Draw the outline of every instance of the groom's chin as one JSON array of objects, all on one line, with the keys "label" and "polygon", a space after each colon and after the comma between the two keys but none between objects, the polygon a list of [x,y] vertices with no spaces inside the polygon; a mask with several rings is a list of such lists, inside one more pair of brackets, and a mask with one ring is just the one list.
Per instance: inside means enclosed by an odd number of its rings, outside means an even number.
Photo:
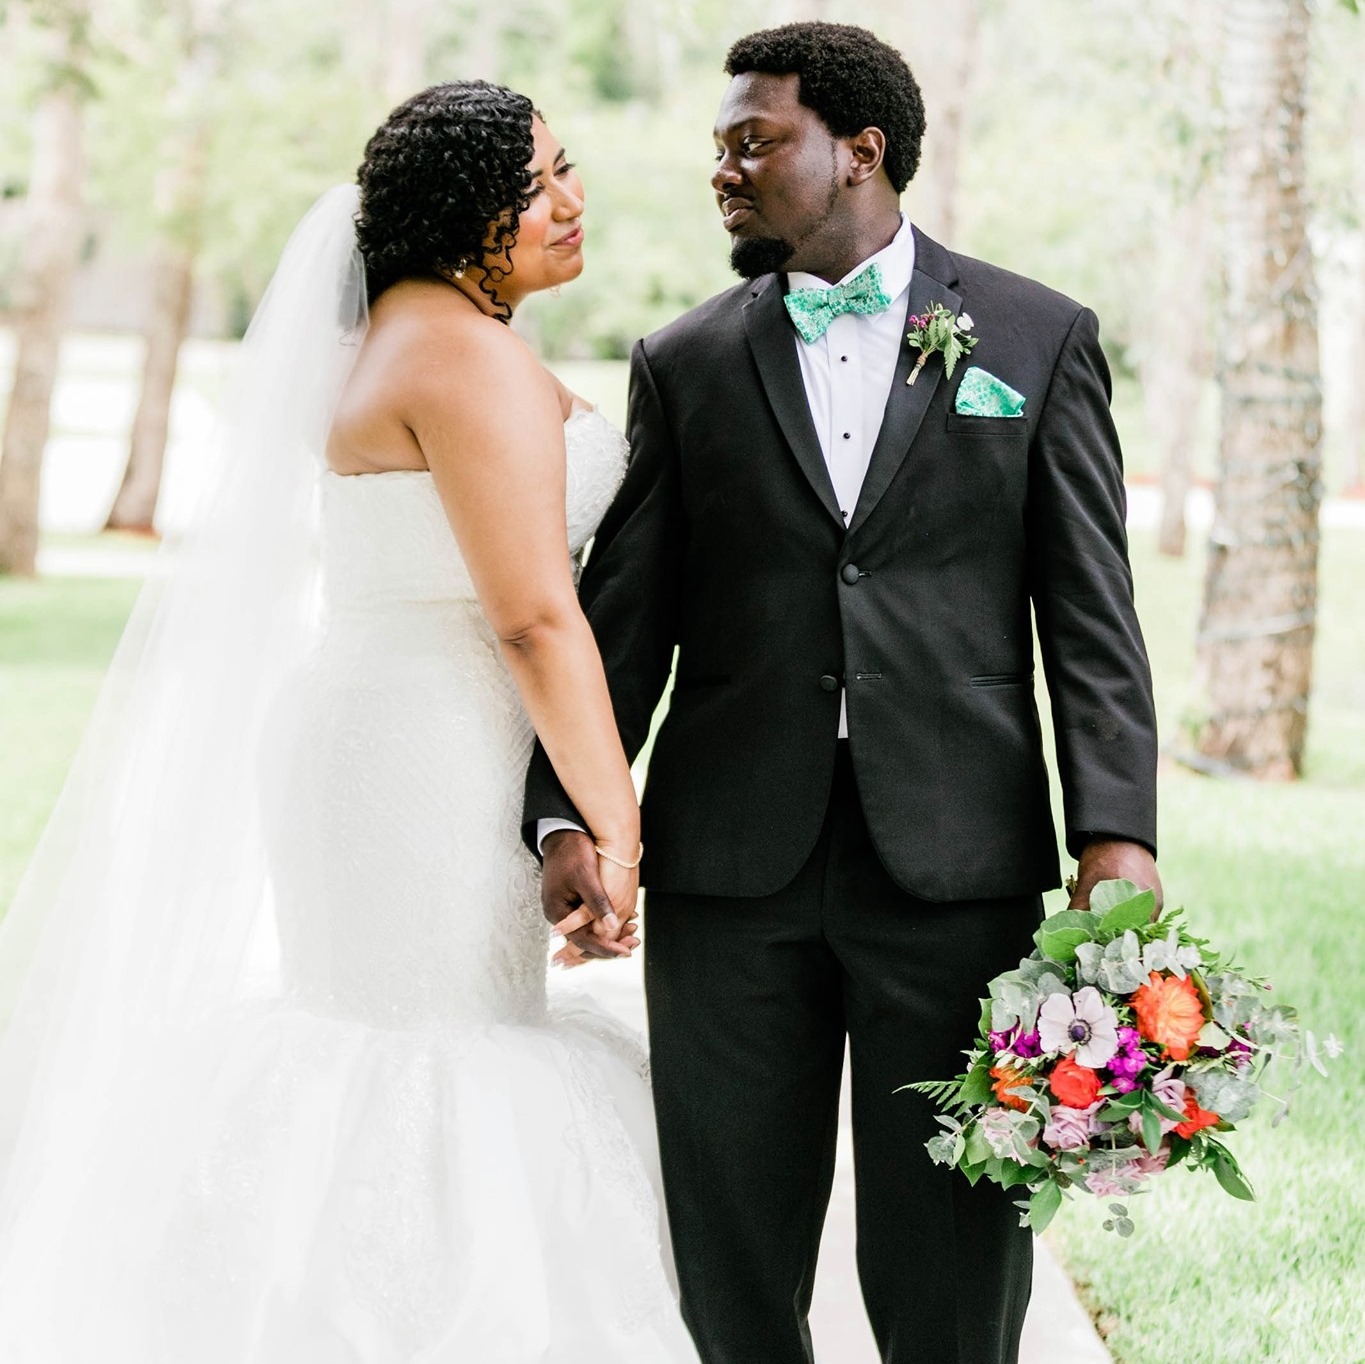
[{"label": "groom's chin", "polygon": [[751,280],[782,270],[795,251],[793,245],[781,238],[753,237],[735,237],[732,242],[730,254],[730,265],[741,277]]}]

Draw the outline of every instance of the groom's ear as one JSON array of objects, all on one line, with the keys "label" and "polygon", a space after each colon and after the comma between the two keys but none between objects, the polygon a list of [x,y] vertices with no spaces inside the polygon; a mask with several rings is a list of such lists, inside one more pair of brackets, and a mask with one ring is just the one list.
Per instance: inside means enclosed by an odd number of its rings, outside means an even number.
[{"label": "groom's ear", "polygon": [[874,178],[883,166],[886,149],[886,137],[882,130],[876,127],[868,127],[849,137],[842,139],[848,158],[846,183],[850,186],[856,186]]}]

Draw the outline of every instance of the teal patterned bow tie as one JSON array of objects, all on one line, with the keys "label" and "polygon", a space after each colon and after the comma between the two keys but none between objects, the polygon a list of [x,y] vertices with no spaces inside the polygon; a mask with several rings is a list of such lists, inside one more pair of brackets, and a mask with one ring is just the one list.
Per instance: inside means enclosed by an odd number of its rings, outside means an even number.
[{"label": "teal patterned bow tie", "polygon": [[805,342],[812,343],[822,336],[835,318],[845,313],[872,314],[884,311],[892,302],[883,290],[879,266],[873,263],[845,284],[826,289],[813,288],[790,291],[785,297],[784,302],[795,328]]}]

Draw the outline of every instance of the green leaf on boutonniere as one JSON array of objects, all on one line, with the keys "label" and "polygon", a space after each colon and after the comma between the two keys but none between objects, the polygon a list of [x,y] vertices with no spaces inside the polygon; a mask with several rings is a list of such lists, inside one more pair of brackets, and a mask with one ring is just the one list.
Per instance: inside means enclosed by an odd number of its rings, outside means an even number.
[{"label": "green leaf on boutonniere", "polygon": [[906,382],[913,384],[930,356],[935,353],[943,354],[946,374],[950,378],[959,360],[974,348],[980,338],[970,335],[971,320],[965,313],[957,317],[941,303],[933,303],[925,314],[910,317],[907,340],[911,347],[919,351],[919,356]]}]

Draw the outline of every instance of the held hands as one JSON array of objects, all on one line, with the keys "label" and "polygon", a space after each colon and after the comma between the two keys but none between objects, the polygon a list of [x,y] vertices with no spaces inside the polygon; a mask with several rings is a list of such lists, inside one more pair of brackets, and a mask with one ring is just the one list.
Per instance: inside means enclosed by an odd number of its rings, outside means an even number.
[{"label": "held hands", "polygon": [[594,958],[629,957],[638,943],[636,915],[639,869],[621,867],[598,856],[591,836],[576,830],[559,830],[547,835],[543,847],[542,909],[547,920],[566,941],[553,958],[555,963],[567,967],[582,965]]},{"label": "held hands", "polygon": [[1153,920],[1159,916],[1164,903],[1162,883],[1152,853],[1141,844],[1113,839],[1097,838],[1091,840],[1082,852],[1075,877],[1068,879],[1067,886],[1071,893],[1068,909],[1088,909],[1092,888],[1102,880],[1125,879],[1144,889],[1152,889],[1157,900]]}]

